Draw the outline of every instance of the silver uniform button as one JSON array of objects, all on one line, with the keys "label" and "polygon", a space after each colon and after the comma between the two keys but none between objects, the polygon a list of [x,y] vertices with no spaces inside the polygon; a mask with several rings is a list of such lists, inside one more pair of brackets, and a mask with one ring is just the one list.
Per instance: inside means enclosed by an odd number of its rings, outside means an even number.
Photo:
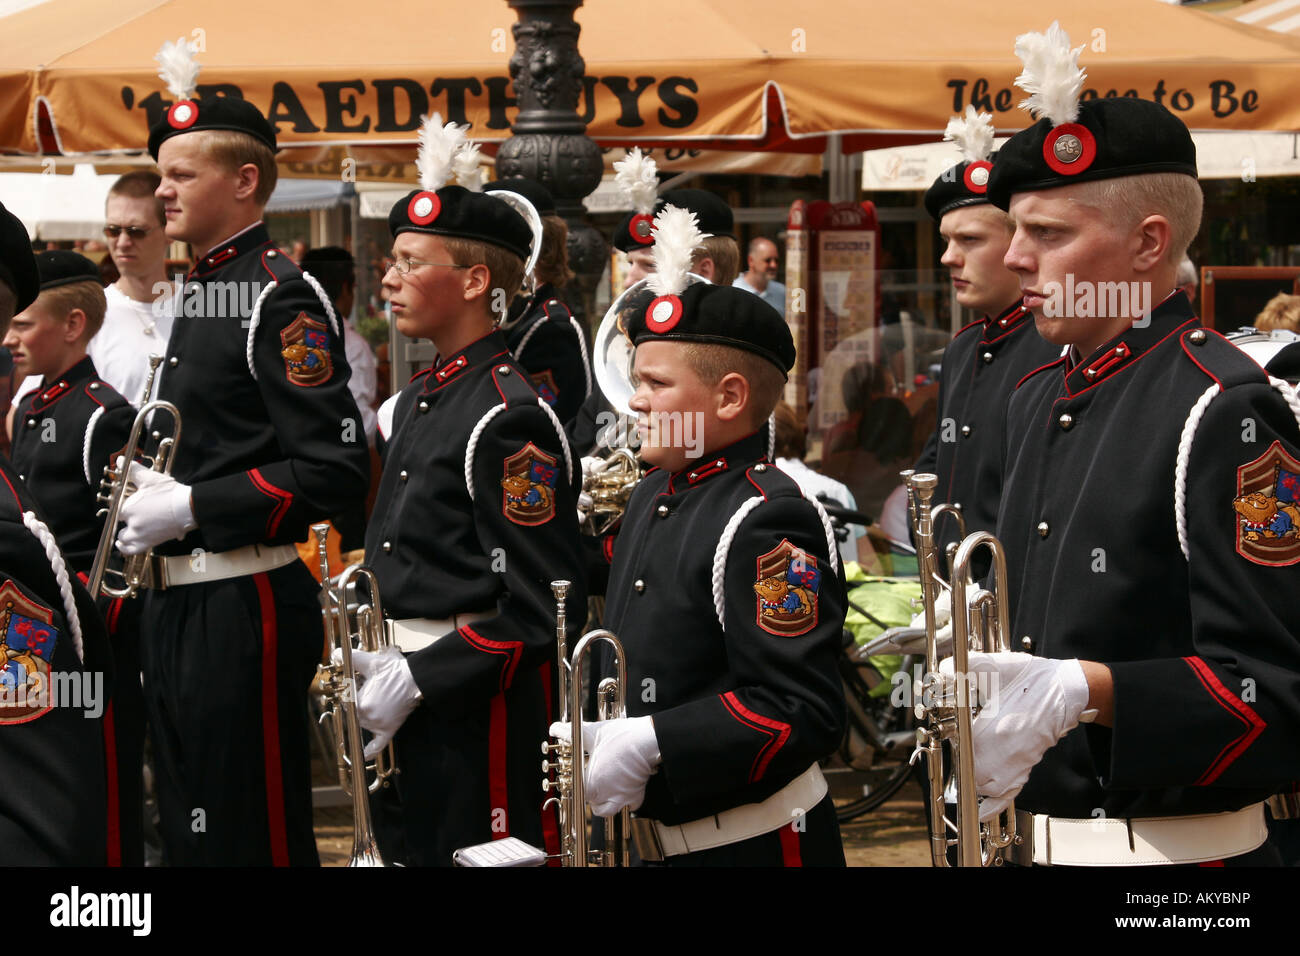
[{"label": "silver uniform button", "polygon": [[387,541],[382,543],[382,548],[385,553],[391,553],[392,547],[391,542]]},{"label": "silver uniform button", "polygon": [[982,358],[985,364],[990,364],[994,359],[993,353],[987,351],[983,353]]},{"label": "silver uniform button", "polygon": [[646,585],[643,579],[637,579],[633,585],[635,591],[639,594],[643,594],[646,589]]},{"label": "silver uniform button", "polygon": [[670,513],[669,507],[661,504],[656,510],[657,515],[661,518],[666,518]]},{"label": "silver uniform button", "polygon": [[510,375],[510,368],[507,366],[502,366],[498,368],[498,372],[502,375]]},{"label": "silver uniform button", "polygon": [[37,423],[36,419],[32,418],[29,418],[26,423],[26,426],[30,429],[36,427]]},{"label": "silver uniform button", "polygon": [[761,463],[756,465],[754,470],[759,473],[764,473],[767,469],[768,465]]},{"label": "silver uniform button", "polygon": [[1206,332],[1202,329],[1196,329],[1189,334],[1188,338],[1191,343],[1195,345],[1202,345],[1207,339]]},{"label": "silver uniform button", "polygon": [[1058,423],[1063,430],[1069,430],[1075,422],[1073,418],[1070,414],[1066,413],[1060,416]]},{"label": "silver uniform button", "polygon": [[1027,652],[1032,652],[1034,643],[1031,637],[1027,636],[1023,636],[1021,639],[1022,648]]},{"label": "silver uniform button", "polygon": [[428,412],[429,407],[428,403],[424,401],[421,401],[418,406],[418,410],[422,413]]},{"label": "silver uniform button", "polygon": [[1041,521],[1037,526],[1037,531],[1040,537],[1045,539],[1050,534],[1050,527],[1046,521]]},{"label": "silver uniform button", "polygon": [[87,387],[91,390],[97,390],[100,386],[99,382],[94,382]]},{"label": "silver uniform button", "polygon": [[962,425],[961,432],[964,437],[969,437],[972,432],[972,427],[969,425]]},{"label": "silver uniform button", "polygon": [[399,474],[399,479],[405,483],[408,479],[408,473],[406,470],[402,470]]},{"label": "silver uniform button", "polygon": [[266,253],[266,257],[269,259],[273,259],[278,257],[278,251],[273,249]]},{"label": "silver uniform button", "polygon": [[170,367],[176,367],[179,363],[179,359],[174,356],[170,358],[168,363]]}]

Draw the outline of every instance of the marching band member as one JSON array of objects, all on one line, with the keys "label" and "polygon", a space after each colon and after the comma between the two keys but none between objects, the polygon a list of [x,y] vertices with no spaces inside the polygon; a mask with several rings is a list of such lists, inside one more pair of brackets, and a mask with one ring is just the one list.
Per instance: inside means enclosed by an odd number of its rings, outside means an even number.
[{"label": "marching band member", "polygon": [[159,53],[176,102],[150,132],[148,148],[158,163],[169,238],[189,242],[199,254],[174,324],[157,396],[178,406],[183,424],[170,477],[131,465],[132,479],[139,488],[123,505],[119,548],[127,555],[155,547],[162,556],[142,610],[142,667],[153,741],[162,835],[170,864],[315,865],[318,861],[313,833],[306,714],[307,691],[323,646],[316,584],[292,543],[305,537],[309,525],[364,497],[368,481],[367,443],[359,412],[348,390],[349,371],[339,319],[317,283],[276,249],[261,218],[276,181],[275,131],[254,105],[235,97],[190,98],[198,69],[181,42]]},{"label": "marching band member", "polygon": [[844,865],[836,815],[816,761],[831,752],[843,733],[844,703],[835,662],[840,650],[846,598],[835,543],[824,511],[768,460],[766,424],[795,358],[794,342],[782,316],[760,299],[728,284],[686,283],[686,273],[698,233],[691,214],[668,206],[656,218],[655,275],[622,312],[635,352],[637,391],[630,405],[638,413],[642,458],[653,467],[634,492],[615,543],[604,621],[627,649],[629,718],[587,724],[587,798],[599,816],[631,807],[654,836],[637,842],[641,859],[673,865]]},{"label": "marching band member", "polygon": [[[524,219],[502,199],[444,184],[464,132],[434,115],[421,135],[421,187],[395,204],[389,216],[393,262],[383,280],[399,332],[433,341],[440,355],[435,365],[417,374],[397,398],[385,468],[366,538],[367,562],[377,577],[398,646],[385,653],[353,652],[356,669],[365,678],[356,697],[361,725],[375,733],[368,754],[396,739],[398,808],[380,798],[376,830],[385,859],[410,865],[449,866],[456,848],[511,836],[558,851],[556,815],[542,812],[540,747],[549,725],[555,651],[551,579],[581,580],[574,482],[579,474],[555,414],[510,354],[505,335],[496,328],[492,308],[496,291],[520,288],[531,233]],[[569,617],[582,621],[585,589],[575,586],[569,597]]]},{"label": "marching band member", "polygon": [[1192,138],[1181,121],[1159,104],[1129,97],[1078,99],[1084,78],[1065,33],[1054,24],[1046,34],[1026,34],[1016,41],[1025,69],[1018,81],[1039,121],[1002,147],[989,180],[988,199],[1011,214],[1017,228],[1004,262],[1016,274],[1040,334],[1069,353],[1023,379],[1010,400],[1004,438],[1005,473],[997,533],[1007,552],[1013,635],[1024,652],[973,656],[973,670],[995,675],[1001,690],[975,721],[974,763],[986,818],[1015,796],[1025,862],[1061,865],[1208,863],[1255,864],[1277,860],[1266,839],[1262,801],[1281,784],[1300,775],[1300,594],[1293,584],[1300,553],[1300,406],[1292,391],[1199,322],[1175,281],[1176,267],[1200,223],[1202,199]]},{"label": "marching band member", "polygon": [[528,374],[537,393],[550,404],[563,424],[568,426],[594,389],[588,349],[584,333],[568,307],[557,295],[575,275],[569,268],[566,244],[569,227],[557,214],[553,196],[544,185],[531,179],[513,178],[485,184],[484,191],[505,190],[517,193],[532,204],[541,217],[543,232],[542,250],[535,269],[537,286],[530,294],[516,299],[502,328],[514,358]]},{"label": "marching band member", "polygon": [[[0,769],[7,784],[0,791],[0,866],[101,866],[106,860],[107,811],[102,723],[93,711],[107,699],[111,655],[102,622],[85,590],[66,564],[51,529],[39,518],[40,509],[8,460],[0,459]],[[13,314],[29,310],[40,293],[41,282],[26,231],[18,219],[0,205],[0,327],[7,329]],[[76,689],[81,700],[58,699]]]},{"label": "marching band member", "polygon": [[[914,470],[938,476],[933,503],[961,504],[968,532],[994,530],[1000,493],[1001,449],[1000,432],[1007,399],[1023,375],[1055,359],[1061,351],[1037,335],[1031,314],[1022,306],[1018,277],[1002,264],[1014,227],[1008,215],[988,203],[987,187],[994,134],[990,117],[969,107],[966,116],[951,119],[944,137],[957,143],[965,158],[939,176],[925,194],[926,211],[938,222],[946,247],[940,262],[949,269],[958,302],[981,317],[958,331],[944,353],[940,377],[938,421]],[[959,539],[956,522],[944,519],[935,528],[937,546],[942,553],[947,542]]]}]

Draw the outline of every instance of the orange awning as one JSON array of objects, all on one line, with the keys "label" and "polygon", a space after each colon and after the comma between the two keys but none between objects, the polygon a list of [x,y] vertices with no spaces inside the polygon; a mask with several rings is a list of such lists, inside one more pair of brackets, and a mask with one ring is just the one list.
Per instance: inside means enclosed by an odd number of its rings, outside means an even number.
[{"label": "orange awning", "polygon": [[[186,36],[202,42],[200,82],[243,94],[274,119],[284,146],[411,144],[421,113],[437,110],[450,119],[471,123],[474,139],[502,141],[516,112],[509,77],[514,13],[503,0],[449,3],[432,0],[387,0],[337,14],[316,3],[177,0],[47,0],[0,20],[0,147],[26,153],[141,149],[150,118],[169,102],[151,57],[164,40]],[[605,145],[693,144],[698,147],[821,151],[830,132],[842,133],[844,150],[933,139],[970,101],[993,112],[999,130],[1026,125],[1012,82],[1020,67],[1011,50],[1017,33],[1047,28],[1053,13],[1033,0],[977,5],[944,0],[851,3],[838,0],[655,0],[650,4],[590,0],[577,11],[586,70],[581,110],[590,118],[589,134]],[[1059,16],[1075,43],[1087,45],[1082,58],[1091,91],[1158,99],[1198,130],[1300,130],[1300,99],[1294,95],[1300,40],[1259,31],[1222,17],[1147,0],[1095,0]],[[46,137],[39,132],[41,108],[47,112]]]}]

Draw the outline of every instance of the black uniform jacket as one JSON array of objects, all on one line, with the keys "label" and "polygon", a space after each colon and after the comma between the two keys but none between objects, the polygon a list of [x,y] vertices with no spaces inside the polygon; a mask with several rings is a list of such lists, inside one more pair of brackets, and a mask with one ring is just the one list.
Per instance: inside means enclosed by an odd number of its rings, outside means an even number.
[{"label": "black uniform jacket", "polygon": [[539,395],[550,404],[563,424],[567,426],[576,416],[594,387],[589,361],[584,359],[587,348],[571,312],[550,284],[544,284],[523,301],[520,315],[504,329],[508,346],[517,363],[525,370]]},{"label": "black uniform jacket", "polygon": [[[393,435],[366,540],[367,561],[377,576],[388,617],[446,619],[458,613],[499,611],[498,616],[468,626],[409,657],[413,675],[425,698],[443,713],[460,703],[477,705],[508,688],[515,676],[555,660],[555,602],[549,582],[564,578],[573,583],[567,607],[571,623],[586,618],[576,515],[576,498],[562,437],[520,368],[513,362],[501,331],[494,331],[416,376],[401,393],[394,415]],[[473,498],[466,482],[467,446],[477,430],[472,469]]]},{"label": "black uniform jacket", "polygon": [[[650,780],[640,814],[675,825],[767,798],[835,749],[844,724],[844,700],[836,667],[845,612],[845,593],[841,575],[831,564],[826,531],[815,508],[802,495],[794,481],[766,460],[766,430],[762,430],[675,474],[653,469],[637,486],[616,539],[604,622],[623,642],[628,660],[628,711],[631,716],[651,714],[664,763]],[[714,569],[715,550],[732,516],[752,498],[759,501],[736,528],[724,565]],[[714,598],[714,573],[721,575],[725,629],[719,623]]]},{"label": "black uniform jacket", "polygon": [[[100,505],[96,498],[104,468],[125,449],[136,410],[108,384],[100,380],[92,360],[87,356],[61,375],[50,379],[25,397],[15,415],[11,461],[49,519],[50,526],[70,567],[79,572],[89,572],[102,533],[103,517],[97,515]],[[85,442],[89,425],[91,441]]]},{"label": "black uniform jacket", "polygon": [[[308,523],[336,514],[366,494],[369,471],[367,443],[359,412],[346,384],[350,376],[342,333],[299,268],[272,244],[264,226],[259,223],[208,253],[190,275],[170,340],[157,396],[176,404],[182,413],[182,435],[171,474],[191,488],[197,528],[182,542],[169,542],[158,550],[178,554],[201,548],[220,552],[256,543],[284,544],[305,539]],[[253,303],[273,280],[277,284],[262,301],[254,323]]]},{"label": "black uniform jacket", "polygon": [[[69,568],[68,573],[82,632],[84,664],[78,659],[55,572],[44,546],[23,523],[23,512],[41,513],[8,462],[0,460],[0,639],[3,643],[0,678],[0,833],[0,865],[81,866],[104,864],[107,819],[102,722],[92,718],[97,705],[101,715],[111,691],[111,656],[103,624],[90,599]],[[42,683],[53,696],[40,697]]]},{"label": "black uniform jacket", "polygon": [[[967,325],[956,334],[944,353],[939,392],[938,423],[915,467],[918,472],[932,472],[939,478],[932,504],[961,504],[968,532],[994,530],[1001,487],[1001,429],[1007,401],[1018,382],[1028,373],[1056,359],[1062,350],[1039,337],[1032,316],[1018,302],[1001,313]],[[957,522],[945,517],[934,527],[941,554],[947,542],[959,540]]]},{"label": "black uniform jacket", "polygon": [[[1140,817],[1225,811],[1256,802],[1300,774],[1300,536],[1300,427],[1283,397],[1269,385],[1259,366],[1217,334],[1203,329],[1180,291],[1160,303],[1145,326],[1130,328],[1080,362],[1061,360],[1025,378],[1008,404],[1006,474],[997,532],[1008,554],[1014,648],[1053,658],[1078,658],[1108,664],[1114,679],[1114,728],[1079,726],[1046,754],[1016,802],[1025,809],[1067,817]],[[1193,433],[1182,492],[1187,555],[1180,546],[1176,517],[1178,450],[1189,413],[1210,386],[1221,386]],[[1269,512],[1258,531],[1242,516],[1258,505]]]}]

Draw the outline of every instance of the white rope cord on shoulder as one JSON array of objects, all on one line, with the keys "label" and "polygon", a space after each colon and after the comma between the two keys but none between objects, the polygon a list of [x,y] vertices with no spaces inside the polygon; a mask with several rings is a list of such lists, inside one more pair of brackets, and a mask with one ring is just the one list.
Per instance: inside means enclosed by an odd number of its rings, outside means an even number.
[{"label": "white rope cord on shoulder", "polygon": [[770,416],[767,423],[768,433],[767,457],[769,462],[775,463],[776,458],[775,454],[776,440],[776,426],[775,413],[773,412]]},{"label": "white rope cord on shoulder", "polygon": [[479,421],[471,433],[467,447],[464,471],[467,490],[471,501],[475,500],[473,481],[473,466],[477,443],[483,431],[491,420],[507,408],[507,404],[503,402],[490,409]]},{"label": "white rope cord on shoulder", "polygon": [[1189,559],[1189,549],[1187,541],[1185,507],[1187,470],[1195,432],[1210,403],[1222,390],[1217,382],[1205,390],[1190,410],[1181,434],[1176,457],[1174,498],[1175,508],[1176,529],[1179,545],[1185,559]]},{"label": "white rope cord on shoulder", "polygon": [[87,423],[83,446],[83,469],[86,480],[92,490],[98,491],[99,481],[91,478],[91,450],[93,433],[98,420],[104,414],[105,409],[102,405],[94,410]]},{"label": "white rope cord on shoulder", "polygon": [[302,277],[314,291],[322,304],[336,336],[342,336],[340,322],[330,298],[314,276],[303,270]]},{"label": "white rope cord on shoulder", "polygon": [[516,349],[514,350],[513,355],[516,361],[521,362],[523,353],[531,339],[549,317],[544,312],[543,314],[539,316],[529,325]]},{"label": "white rope cord on shoulder", "polygon": [[568,440],[563,428],[553,409],[544,400],[539,397],[538,404],[548,417],[554,427],[562,448],[566,464],[566,471],[569,482],[573,481],[573,465],[572,456]]},{"label": "white rope cord on shoulder", "polygon": [[277,286],[277,282],[273,279],[260,293],[251,312],[247,337],[246,351],[247,365],[255,381],[258,377],[254,362],[254,342],[257,326],[259,322],[263,303],[269,295]]},{"label": "white rope cord on shoulder", "polygon": [[590,397],[593,389],[593,376],[586,344],[582,330],[576,319],[570,314],[569,322],[573,328],[577,337],[578,345],[583,364],[586,384],[586,397]]},{"label": "white rope cord on shoulder", "polygon": [[1300,391],[1284,380],[1269,375],[1269,384],[1281,393],[1296,419],[1298,425],[1300,425]]},{"label": "white rope cord on shoulder", "polygon": [[79,660],[84,663],[84,646],[79,616],[65,562],[61,552],[50,529],[32,511],[23,512],[23,523],[41,544],[53,570],[57,581],[74,647]]},{"label": "white rope cord on shoulder", "polygon": [[746,500],[732,516],[725,527],[716,547],[712,567],[712,591],[716,615],[721,628],[725,631],[725,570],[730,546],[739,526],[746,516],[767,499],[761,496],[755,496]]}]

